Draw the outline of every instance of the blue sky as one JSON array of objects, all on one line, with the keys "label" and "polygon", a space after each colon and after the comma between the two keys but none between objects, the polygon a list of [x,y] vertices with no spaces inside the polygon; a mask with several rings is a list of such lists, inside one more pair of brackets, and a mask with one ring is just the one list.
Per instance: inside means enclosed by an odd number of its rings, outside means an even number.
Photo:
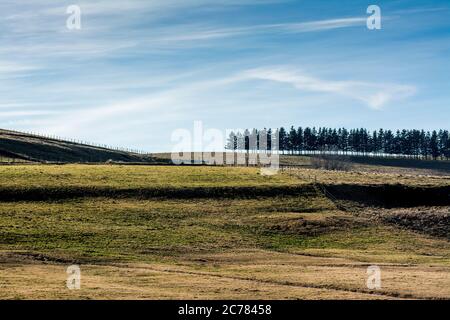
[{"label": "blue sky", "polygon": [[[448,128],[450,114],[450,4],[447,0],[377,1],[346,0],[336,1],[301,0],[297,1],[269,0],[193,0],[65,1],[43,0],[25,1],[1,0],[0,8],[0,128],[39,132],[156,152],[171,150],[171,133],[178,128],[191,129],[194,121],[201,120],[206,128],[230,129],[251,127],[308,126],[387,128]],[[382,9],[382,30],[367,30],[367,6],[376,4]],[[74,3],[81,8],[82,30],[68,30],[66,8]]]}]

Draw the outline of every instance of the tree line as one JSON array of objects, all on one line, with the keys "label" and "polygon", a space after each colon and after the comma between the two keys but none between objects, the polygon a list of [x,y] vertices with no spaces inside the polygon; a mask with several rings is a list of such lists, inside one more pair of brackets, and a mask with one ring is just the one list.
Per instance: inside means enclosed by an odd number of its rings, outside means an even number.
[{"label": "tree line", "polygon": [[448,130],[438,130],[429,131],[413,129],[407,129],[394,131],[381,129],[372,131],[363,128],[353,129],[340,128],[336,129],[322,127],[318,128],[302,127],[297,128],[293,126],[287,130],[283,127],[272,130],[265,128],[261,130],[256,129],[231,132],[227,140],[225,148],[229,150],[252,152],[264,150],[272,151],[276,150],[284,154],[324,153],[370,155],[400,155],[417,158],[450,159],[450,139]]}]

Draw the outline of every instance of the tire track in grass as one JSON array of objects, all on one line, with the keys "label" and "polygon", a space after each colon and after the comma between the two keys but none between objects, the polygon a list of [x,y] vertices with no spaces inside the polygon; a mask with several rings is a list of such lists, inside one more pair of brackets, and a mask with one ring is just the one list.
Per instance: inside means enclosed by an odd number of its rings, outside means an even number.
[{"label": "tire track in grass", "polygon": [[[422,299],[443,300],[443,299],[434,297],[422,296],[398,292],[378,291],[377,292],[354,288],[346,288],[333,285],[323,285],[297,282],[257,279],[249,277],[245,277],[226,275],[215,274],[204,272],[199,272],[182,270],[166,269],[161,269],[150,267],[141,267],[132,267],[136,269],[149,270],[157,272],[163,272],[179,274],[212,277],[219,278],[242,281],[248,281],[266,284],[286,286],[313,289],[327,290],[339,292],[353,293],[357,293],[371,296],[398,299]],[[117,266],[122,268],[125,266]]]}]

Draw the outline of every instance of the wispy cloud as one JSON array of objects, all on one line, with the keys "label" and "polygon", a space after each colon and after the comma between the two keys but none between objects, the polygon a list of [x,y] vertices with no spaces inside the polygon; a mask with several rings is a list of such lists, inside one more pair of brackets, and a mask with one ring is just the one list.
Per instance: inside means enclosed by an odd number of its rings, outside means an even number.
[{"label": "wispy cloud", "polygon": [[306,22],[274,25],[289,32],[297,33],[306,32],[310,32],[328,30],[359,26],[366,24],[366,17],[350,17],[352,18],[331,19],[325,20],[321,20]]},{"label": "wispy cloud", "polygon": [[16,63],[18,62],[6,61],[0,61],[0,77],[1,77],[6,74],[12,74],[26,72],[39,69],[39,67],[35,65]]},{"label": "wispy cloud", "polygon": [[159,37],[154,38],[154,41],[182,41],[207,40],[242,36],[259,34],[286,33],[294,34],[297,33],[314,32],[337,29],[359,26],[363,26],[367,19],[363,17],[350,17],[352,18],[333,19],[302,22],[283,23],[275,24],[266,24],[227,28],[222,28],[207,26],[198,26],[182,25],[171,29],[161,30]]},{"label": "wispy cloud", "polygon": [[[278,5],[284,0],[132,0],[126,1],[92,0],[1,0],[0,5],[0,24],[2,44],[0,48],[0,112],[0,127],[39,131],[115,143],[115,139],[122,139],[125,144],[135,145],[137,139],[154,139],[140,142],[143,148],[153,148],[154,143],[167,144],[166,138],[170,141],[170,128],[188,125],[191,120],[212,121],[214,126],[231,126],[240,121],[239,126],[273,126],[289,124],[295,118],[312,125],[320,123],[331,126],[343,119],[354,125],[382,125],[419,101],[428,106],[430,99],[436,99],[437,108],[448,110],[441,101],[448,100],[448,21],[444,4],[422,0],[407,5],[404,1],[382,6],[383,30],[371,31],[365,27],[367,17],[364,6],[347,6],[332,2],[319,8],[316,0],[286,1],[289,5]],[[66,27],[66,7],[73,4],[80,4],[82,12],[82,30],[69,32]],[[403,123],[436,113],[416,110],[408,117],[402,117]],[[410,14],[414,14],[414,24],[411,24]],[[358,117],[354,117],[354,110],[360,110]]]},{"label": "wispy cloud", "polygon": [[395,11],[394,14],[398,15],[411,14],[421,14],[430,13],[441,12],[450,10],[450,8],[442,6],[443,7],[422,7],[412,8],[400,10]]},{"label": "wispy cloud", "polygon": [[[50,132],[65,135],[73,135],[78,132],[82,132],[120,121],[125,115],[129,119],[138,119],[150,115],[158,114],[159,122],[162,119],[173,118],[173,113],[186,114],[197,108],[203,108],[203,104],[218,105],[224,110],[235,107],[235,101],[231,100],[227,102],[226,96],[227,88],[238,87],[249,81],[268,81],[288,84],[300,90],[310,92],[323,93],[356,100],[373,109],[380,109],[392,102],[404,99],[414,94],[416,90],[413,86],[394,84],[381,84],[358,81],[334,81],[321,79],[304,73],[293,67],[265,67],[263,68],[251,69],[220,77],[213,78],[208,75],[203,75],[204,80],[196,80],[187,78],[177,84],[172,84],[170,89],[162,89],[153,93],[101,105],[72,110],[51,119],[46,128]],[[256,100],[252,103],[262,103]],[[284,103],[278,103],[279,107]],[[169,108],[172,112],[166,112]],[[215,101],[224,99],[224,101]]]},{"label": "wispy cloud", "polygon": [[131,118],[138,118],[146,115],[158,113],[158,119],[152,121],[163,121],[162,119],[169,117],[174,117],[169,113],[164,115],[163,111],[169,108],[174,112],[182,110],[184,112],[198,104],[197,99],[203,95],[210,97],[209,91],[214,88],[220,87],[224,87],[238,83],[245,79],[241,76],[229,76],[215,79],[201,80],[187,80],[178,85],[174,85],[169,89],[164,89],[154,93],[131,98],[99,106],[93,106],[80,109],[71,110],[52,119],[46,129],[47,131],[65,135],[70,135],[85,129],[88,130],[93,127],[101,126],[105,121],[110,124],[120,120],[125,115]]},{"label": "wispy cloud", "polygon": [[[0,50],[0,55],[13,54],[22,56],[32,54],[58,57],[77,56],[80,60],[84,57],[92,58],[105,56],[125,50],[156,52],[163,50],[175,50],[207,45],[209,41],[231,38],[235,38],[262,35],[291,34],[326,31],[359,26],[363,27],[366,21],[364,17],[354,17],[338,19],[330,19],[302,22],[296,22],[272,24],[263,24],[246,26],[224,27],[212,24],[182,24],[148,27],[144,30],[133,31],[131,38],[129,28],[116,22],[114,26],[98,22],[85,25],[79,33],[71,34],[66,30],[63,21],[64,15],[60,14],[59,19],[50,19],[52,26],[48,26],[48,22],[42,21],[24,22],[28,17],[14,18],[15,23],[8,23],[11,34],[20,32],[26,34],[26,38],[18,38],[11,35],[5,39],[4,43]],[[54,34],[51,38],[41,36],[44,34]],[[212,47],[218,44],[214,41]],[[56,20],[59,24],[53,25]]]},{"label": "wispy cloud", "polygon": [[[58,2],[42,0],[20,2],[5,0],[0,5],[0,10],[5,13],[0,19],[0,28],[4,31],[0,51],[0,56],[13,55],[17,57],[34,56],[38,59],[47,58],[62,58],[73,57],[80,60],[106,57],[126,51],[145,52],[158,52],[170,50],[174,51],[180,49],[180,42],[184,42],[182,49],[190,45],[194,47],[210,40],[260,32],[271,32],[275,31],[298,32],[303,27],[296,24],[288,25],[268,25],[225,27],[212,23],[201,25],[179,21],[170,24],[160,23],[160,20],[176,17],[189,11],[194,14],[206,10],[224,10],[235,7],[252,6],[282,2],[282,0],[231,0],[225,1],[203,0],[132,0],[125,2],[100,0],[95,2],[79,0],[75,3],[81,7],[82,17],[82,30],[75,32],[67,31],[65,22],[67,18],[66,9],[71,2],[67,1]],[[143,25],[136,28],[135,21],[144,21]],[[318,28],[312,25],[304,25],[304,28]]]},{"label": "wispy cloud", "polygon": [[268,68],[260,68],[248,71],[244,73],[249,79],[258,79],[279,82],[288,84],[300,90],[334,94],[358,100],[364,103],[372,109],[381,109],[387,104],[396,100],[401,100],[411,96],[416,92],[415,86],[396,84],[387,84],[371,83],[359,81],[335,81],[325,80],[305,74],[300,71],[293,71],[293,68],[279,67],[270,67]]},{"label": "wispy cloud", "polygon": [[22,117],[27,116],[41,116],[54,115],[58,113],[58,112],[53,111],[39,110],[40,111],[32,110],[26,110],[24,111],[0,111],[0,118]]}]

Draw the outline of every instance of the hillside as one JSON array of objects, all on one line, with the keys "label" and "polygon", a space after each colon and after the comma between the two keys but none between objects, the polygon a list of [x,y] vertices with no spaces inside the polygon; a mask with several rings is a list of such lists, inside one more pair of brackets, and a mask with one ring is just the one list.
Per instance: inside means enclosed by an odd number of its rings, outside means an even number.
[{"label": "hillside", "polygon": [[56,162],[65,163],[88,162],[105,162],[109,160],[117,162],[149,162],[151,159],[140,154],[118,150],[61,140],[55,139],[18,132],[0,129],[0,162]]},{"label": "hillside", "polygon": [[[435,177],[402,176],[391,174],[339,172],[299,168],[283,171],[273,176],[262,176],[257,168],[157,166],[90,165],[22,165],[0,166],[0,299],[312,299],[449,299],[450,293],[449,179],[443,176]],[[80,290],[66,290],[66,268],[72,264],[80,265],[82,277]],[[367,287],[367,267],[375,264],[382,269],[382,287],[374,290]],[[401,201],[388,201],[397,196]]]}]

